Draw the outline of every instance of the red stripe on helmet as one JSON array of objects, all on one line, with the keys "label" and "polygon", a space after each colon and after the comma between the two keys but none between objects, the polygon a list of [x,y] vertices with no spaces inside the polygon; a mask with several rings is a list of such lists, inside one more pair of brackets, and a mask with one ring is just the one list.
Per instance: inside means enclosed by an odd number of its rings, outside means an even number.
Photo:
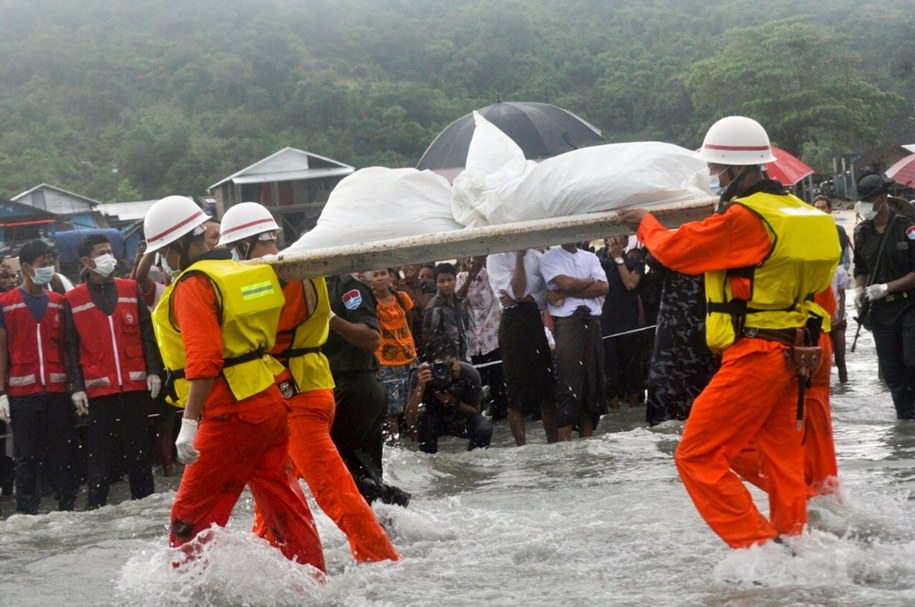
[{"label": "red stripe on helmet", "polygon": [[703,148],[709,149],[731,151],[770,151],[770,146],[731,146],[711,144],[706,144]]},{"label": "red stripe on helmet", "polygon": [[236,226],[227,230],[222,230],[222,235],[230,234],[236,231],[260,224],[267,223],[275,223],[272,218],[263,218]]},{"label": "red stripe on helmet", "polygon": [[198,218],[202,216],[206,217],[206,214],[202,210],[198,210],[198,212],[182,221],[159,234],[146,237],[151,241],[159,240]]}]

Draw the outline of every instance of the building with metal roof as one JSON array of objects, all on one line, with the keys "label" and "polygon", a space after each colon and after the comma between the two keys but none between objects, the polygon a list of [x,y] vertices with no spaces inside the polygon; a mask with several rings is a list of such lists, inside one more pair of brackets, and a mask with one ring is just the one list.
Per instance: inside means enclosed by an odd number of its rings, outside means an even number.
[{"label": "building with metal roof", "polygon": [[86,228],[105,228],[109,227],[107,220],[97,209],[102,203],[98,201],[63,189],[55,186],[43,183],[13,197],[13,201],[44,211],[55,214],[70,223],[73,229]]},{"label": "building with metal roof", "polygon": [[222,216],[226,210],[235,204],[247,201],[259,202],[269,208],[283,230],[282,237],[286,243],[290,243],[303,233],[314,226],[332,190],[340,180],[355,171],[354,167],[329,158],[294,148],[287,147],[257,162],[210,186],[209,191],[215,197],[218,217]]}]

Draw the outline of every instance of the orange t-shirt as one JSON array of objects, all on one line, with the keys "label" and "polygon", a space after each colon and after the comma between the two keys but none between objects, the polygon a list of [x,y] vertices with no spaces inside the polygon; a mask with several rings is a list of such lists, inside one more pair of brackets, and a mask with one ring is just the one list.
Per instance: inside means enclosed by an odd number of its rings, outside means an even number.
[{"label": "orange t-shirt", "polygon": [[401,366],[411,363],[416,357],[415,343],[410,328],[408,313],[414,308],[414,303],[410,295],[403,291],[399,291],[386,302],[376,298],[376,312],[380,328],[381,338],[381,344],[376,352],[380,364],[386,366]]}]

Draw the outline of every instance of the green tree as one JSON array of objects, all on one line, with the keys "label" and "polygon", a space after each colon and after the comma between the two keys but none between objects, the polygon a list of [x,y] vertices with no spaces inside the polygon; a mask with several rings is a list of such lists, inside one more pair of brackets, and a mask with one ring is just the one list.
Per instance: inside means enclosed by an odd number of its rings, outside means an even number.
[{"label": "green tree", "polygon": [[755,118],[765,126],[773,142],[798,155],[806,142],[835,145],[838,152],[874,142],[880,133],[880,124],[902,108],[903,100],[898,94],[883,91],[864,79],[858,68],[859,60],[843,37],[816,27],[800,19],[791,19],[760,26],[729,30],[725,35],[725,44],[720,52],[692,65],[686,79],[687,89],[700,118],[705,120],[702,130],[712,121],[724,115],[739,114]]}]

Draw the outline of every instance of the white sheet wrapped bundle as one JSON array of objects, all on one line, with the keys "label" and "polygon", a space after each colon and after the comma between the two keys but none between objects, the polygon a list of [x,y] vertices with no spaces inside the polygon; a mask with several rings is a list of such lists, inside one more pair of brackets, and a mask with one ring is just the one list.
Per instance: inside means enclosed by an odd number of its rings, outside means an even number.
[{"label": "white sheet wrapped bundle", "polygon": [[683,203],[711,196],[706,165],[694,152],[672,144],[656,142],[636,142],[593,146],[573,151],[536,163],[525,159],[519,147],[499,129],[475,113],[476,127],[469,151],[465,170],[455,178],[452,190],[452,213],[460,223],[470,226],[505,224],[520,221],[609,211],[627,207],[654,207],[675,208]]},{"label": "white sheet wrapped bundle", "polygon": [[519,147],[497,128],[475,112],[476,126],[464,171],[456,177],[453,185],[436,173],[408,168],[394,169],[375,167],[362,169],[341,181],[332,193],[315,227],[283,252],[285,253],[443,233],[470,227],[490,226],[611,211],[632,206],[674,209],[710,199],[707,165],[691,151],[672,144],[653,142],[620,143],[583,148],[536,163],[525,159]]},{"label": "white sheet wrapped bundle", "polygon": [[358,171],[342,180],[332,192],[315,227],[284,251],[290,252],[381,240],[461,229],[463,225],[454,220],[450,210],[450,184],[446,179],[430,171],[420,171],[410,168],[393,169],[382,167],[370,167]]}]

